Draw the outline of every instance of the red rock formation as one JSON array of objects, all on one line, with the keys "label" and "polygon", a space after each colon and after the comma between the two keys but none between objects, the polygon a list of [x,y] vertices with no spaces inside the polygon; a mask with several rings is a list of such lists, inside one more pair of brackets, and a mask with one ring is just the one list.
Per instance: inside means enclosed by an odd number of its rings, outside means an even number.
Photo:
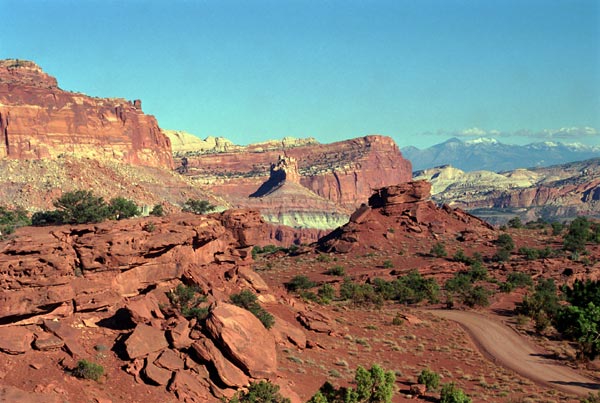
[{"label": "red rock formation", "polygon": [[454,236],[458,233],[470,234],[475,232],[478,239],[489,239],[493,233],[493,228],[484,221],[459,209],[453,209],[447,206],[439,207],[429,200],[431,184],[424,181],[416,181],[398,185],[377,189],[369,201],[369,206],[363,205],[352,214],[349,223],[337,229],[319,240],[320,248],[326,251],[333,251],[345,253],[358,248],[368,249],[372,248],[379,249],[391,248],[401,237],[408,233],[412,236],[435,239],[446,234]]},{"label": "red rock formation", "polygon": [[299,175],[299,183],[316,194],[332,201],[344,208],[353,209],[365,202],[372,193],[372,189],[409,181],[412,175],[410,162],[403,158],[397,146],[391,138],[378,135],[374,135],[328,144],[309,144],[286,148],[283,142],[279,148],[263,148],[259,145],[246,147],[232,152],[188,156],[189,174],[207,184],[212,191],[228,199],[237,201],[255,192],[263,182],[267,181],[271,165],[283,153],[297,162]]},{"label": "red rock formation", "polygon": [[136,165],[172,168],[173,164],[169,140],[161,131],[155,118],[141,112],[141,101],[130,102],[116,98],[93,98],[82,94],[63,91],[57,85],[56,79],[43,72],[35,63],[10,59],[0,61],[0,158],[23,159],[34,159],[57,158],[63,155],[73,155],[98,159],[116,160]]}]

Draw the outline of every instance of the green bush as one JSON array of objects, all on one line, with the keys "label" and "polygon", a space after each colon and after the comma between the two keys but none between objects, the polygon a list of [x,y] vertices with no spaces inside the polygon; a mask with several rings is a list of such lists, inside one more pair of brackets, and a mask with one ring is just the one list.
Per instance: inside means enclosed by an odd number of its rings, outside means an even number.
[{"label": "green bush", "polygon": [[557,236],[561,234],[565,226],[564,225],[564,224],[557,222],[552,222],[551,224],[552,230],[552,234],[555,236]]},{"label": "green bush", "polygon": [[448,383],[443,385],[440,396],[440,403],[471,403],[472,400],[459,388],[453,383]]},{"label": "green bush", "polygon": [[165,214],[163,206],[160,204],[155,204],[149,214],[153,216],[160,217],[164,216]]},{"label": "green bush", "polygon": [[27,211],[21,208],[13,209],[9,209],[3,206],[0,206],[0,239],[3,235],[7,235],[13,233],[16,228],[29,225],[31,224],[31,220],[28,217]]},{"label": "green bush", "polygon": [[394,266],[392,261],[388,259],[383,262],[382,267],[387,269],[395,267]]},{"label": "green bush", "polygon": [[533,285],[533,281],[530,275],[526,273],[520,272],[512,272],[508,274],[506,281],[500,285],[500,290],[504,292],[510,292],[517,288],[525,287]]},{"label": "green bush", "polygon": [[61,225],[65,223],[64,216],[62,212],[57,210],[51,211],[45,211],[37,212],[32,215],[31,221],[33,226],[42,226],[57,225]]},{"label": "green bush", "polygon": [[505,249],[509,251],[510,251],[514,250],[515,246],[514,242],[512,238],[509,234],[500,234],[495,242],[498,247],[498,248]]},{"label": "green bush", "polygon": [[205,200],[192,199],[188,199],[183,205],[182,211],[186,212],[190,212],[196,214],[205,214],[214,210],[215,210],[216,206],[214,206]]},{"label": "green bush", "polygon": [[439,243],[434,244],[430,250],[430,255],[440,258],[446,257],[447,256],[447,252],[443,243],[437,242]]},{"label": "green bush", "polygon": [[325,274],[329,275],[338,276],[344,276],[345,274],[345,269],[344,267],[340,265],[337,265],[332,267],[325,272]]},{"label": "green bush", "polygon": [[200,304],[206,302],[206,297],[198,287],[180,284],[173,290],[168,292],[167,295],[172,305],[179,310],[184,317],[188,319],[195,318],[198,320],[202,320],[206,318],[208,314],[208,307],[201,307]]},{"label": "green bush", "polygon": [[288,291],[292,291],[292,292],[300,290],[306,290],[315,287],[316,283],[310,280],[307,276],[303,275],[298,275],[294,277],[289,281],[284,284],[284,285]]},{"label": "green bush", "polygon": [[122,197],[117,197],[110,200],[109,207],[111,214],[115,219],[119,220],[131,218],[140,215],[141,213],[137,205],[133,201],[126,199]]},{"label": "green bush", "polygon": [[318,295],[320,302],[327,304],[335,298],[335,289],[332,285],[328,284],[323,284],[318,290]]},{"label": "green bush", "polygon": [[563,248],[568,251],[575,252],[583,252],[585,249],[585,245],[592,235],[591,232],[591,222],[585,217],[578,217],[573,220],[569,226],[568,231],[563,240]]},{"label": "green bush", "polygon": [[540,315],[542,311],[551,318],[555,317],[560,307],[557,292],[557,288],[553,279],[540,279],[537,284],[533,293],[525,296],[521,302],[516,304],[516,313],[524,315],[533,318]]},{"label": "green bush", "polygon": [[374,287],[370,284],[361,284],[352,282],[349,278],[345,278],[340,288],[340,300],[350,300],[354,305],[361,306],[368,306],[373,305],[377,308],[382,308],[384,301],[384,297],[376,292]]},{"label": "green bush", "polygon": [[275,321],[274,317],[268,312],[262,308],[258,302],[257,296],[252,292],[248,290],[244,290],[239,293],[230,295],[230,300],[232,303],[249,311],[255,316],[259,319],[265,328],[270,329],[273,325]]},{"label": "green bush", "polygon": [[284,397],[279,393],[280,387],[268,381],[262,380],[258,382],[251,382],[246,392],[238,392],[234,397],[229,400],[229,403],[290,403],[290,399]]},{"label": "green bush", "polygon": [[600,392],[596,392],[598,393],[596,394],[589,393],[587,398],[582,398],[580,401],[580,403],[600,403]]},{"label": "green bush", "polygon": [[433,278],[426,279],[416,270],[412,270],[403,276],[397,278],[396,280],[388,282],[379,278],[374,279],[373,283],[376,293],[380,295],[385,299],[398,301],[399,303],[410,304],[418,303],[426,299],[432,303],[437,303],[439,294],[439,286]]},{"label": "green bush", "polygon": [[507,224],[509,228],[514,228],[518,229],[523,227],[523,225],[520,218],[517,216],[515,216],[515,217],[509,220]]},{"label": "green bush", "polygon": [[418,378],[418,383],[426,385],[428,391],[433,391],[438,388],[440,379],[440,375],[437,373],[428,369],[423,369],[420,374]]},{"label": "green bush", "polygon": [[104,373],[104,368],[102,365],[83,359],[78,361],[77,366],[72,373],[75,376],[79,378],[92,380],[97,381],[101,378]]},{"label": "green bush", "polygon": [[54,201],[53,205],[62,213],[63,223],[70,224],[76,224],[97,223],[108,219],[111,215],[110,209],[102,197],[97,197],[91,191],[79,190],[64,193],[60,198]]},{"label": "green bush", "polygon": [[335,388],[331,383],[326,382],[320,389],[307,403],[391,403],[394,392],[395,376],[392,371],[386,371],[376,364],[374,364],[369,371],[360,366],[357,368],[354,379],[356,387],[351,387],[347,388],[343,387]]},{"label": "green bush", "polygon": [[509,260],[510,260],[510,250],[502,248],[499,248],[494,255],[493,254],[492,260],[498,262],[505,262]]}]

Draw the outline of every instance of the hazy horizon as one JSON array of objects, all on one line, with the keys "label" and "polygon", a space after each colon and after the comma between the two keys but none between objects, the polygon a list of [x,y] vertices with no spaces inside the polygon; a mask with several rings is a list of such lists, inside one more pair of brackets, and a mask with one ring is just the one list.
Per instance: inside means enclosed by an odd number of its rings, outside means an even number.
[{"label": "hazy horizon", "polygon": [[84,1],[0,0],[0,11],[6,20],[0,48],[0,57],[32,60],[57,79],[61,88],[94,96],[142,99],[144,111],[157,117],[161,128],[186,131],[199,137],[222,136],[240,145],[285,137],[314,137],[322,144],[372,134],[391,136],[401,148],[412,145],[422,149],[454,137],[465,139],[491,136],[506,144],[523,144],[541,141],[600,144],[600,3],[593,0],[558,1],[523,0],[467,2],[458,0],[392,1],[257,1]]}]

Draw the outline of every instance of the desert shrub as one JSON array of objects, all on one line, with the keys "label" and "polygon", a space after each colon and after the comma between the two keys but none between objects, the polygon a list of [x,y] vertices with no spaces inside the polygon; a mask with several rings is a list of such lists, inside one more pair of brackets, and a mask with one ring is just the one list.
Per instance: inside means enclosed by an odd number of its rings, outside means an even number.
[{"label": "desert shrub", "polygon": [[583,281],[577,280],[571,287],[565,286],[562,289],[565,298],[570,305],[561,307],[556,314],[554,322],[556,328],[565,337],[577,343],[579,358],[584,358],[593,359],[600,354],[600,315],[600,282],[591,280]]},{"label": "desert shrub", "polygon": [[64,193],[61,197],[52,203],[60,214],[48,212],[50,218],[61,219],[60,223],[71,224],[97,223],[108,219],[111,215],[110,209],[102,197],[94,196],[91,191],[79,190]]},{"label": "desert shrub", "polygon": [[472,400],[459,388],[453,383],[448,383],[443,385],[440,396],[440,403],[471,403]]},{"label": "desert shrub", "polygon": [[332,258],[330,256],[323,254],[319,254],[316,258],[317,261],[322,262],[327,262],[325,263],[331,262]]},{"label": "desert shrub", "polygon": [[523,226],[521,219],[517,216],[515,216],[515,217],[509,220],[507,224],[509,228],[522,228]]},{"label": "desert shrub", "polygon": [[533,293],[525,296],[521,302],[516,304],[516,312],[533,318],[540,315],[540,312],[545,312],[550,318],[554,318],[559,308],[559,299],[557,293],[557,289],[553,279],[540,279],[537,284]]},{"label": "desert shrub", "polygon": [[472,282],[484,280],[488,279],[488,270],[486,266],[480,261],[476,260],[470,266],[466,273],[470,278]]},{"label": "desert shrub", "polygon": [[284,285],[288,291],[292,291],[305,290],[315,287],[316,283],[310,280],[307,276],[303,275],[297,275],[287,282]]},{"label": "desert shrub", "polygon": [[518,253],[524,256],[526,260],[530,261],[535,260],[539,258],[539,253],[537,249],[525,247],[521,247],[520,249],[519,247]]},{"label": "desert shrub", "polygon": [[332,285],[328,284],[323,284],[318,290],[318,295],[320,302],[324,303],[328,303],[334,299],[335,297],[335,289]]},{"label": "desert shrub", "polygon": [[155,204],[149,214],[153,216],[160,217],[164,216],[165,214],[163,206],[160,204]]},{"label": "desert shrub", "polygon": [[501,284],[500,287],[501,291],[505,292],[509,292],[515,289],[515,288],[519,288],[533,285],[533,281],[530,275],[526,273],[520,272],[510,272],[507,277],[506,282]]},{"label": "desert shrub", "polygon": [[573,220],[569,226],[568,231],[563,240],[563,248],[568,251],[575,252],[583,252],[585,249],[585,243],[590,239],[591,235],[590,228],[591,230],[591,222],[585,217],[578,217]]},{"label": "desert shrub", "polygon": [[345,274],[345,268],[339,264],[328,269],[328,270],[324,273],[328,275],[339,276],[344,276]]},{"label": "desert shrub", "polygon": [[273,325],[275,320],[273,316],[261,307],[257,300],[257,296],[252,292],[248,290],[244,290],[239,293],[230,295],[230,300],[232,303],[249,311],[255,316],[259,319],[265,328],[270,329]]},{"label": "desert shrub", "polygon": [[16,228],[28,225],[30,225],[31,221],[28,216],[27,211],[21,208],[13,209],[9,209],[3,206],[0,206],[0,239],[3,235],[7,235],[13,233]]},{"label": "desert shrub", "polygon": [[498,247],[510,251],[514,250],[515,246],[514,242],[512,238],[509,234],[500,234],[495,242]]},{"label": "desert shrub", "polygon": [[461,262],[466,264],[470,264],[472,262],[471,261],[468,256],[467,257],[462,249],[458,249],[453,256],[453,260],[456,262]]},{"label": "desert shrub", "polygon": [[380,295],[387,300],[394,300],[406,304],[418,303],[426,299],[433,303],[438,302],[439,290],[439,286],[433,278],[426,279],[416,270],[412,270],[404,276],[399,277],[395,280],[389,282],[377,277],[373,282],[376,293]]},{"label": "desert shrub", "polygon": [[343,387],[335,388],[331,383],[326,382],[314,396],[309,401],[309,403],[391,403],[394,391],[395,375],[393,371],[386,371],[376,364],[374,364],[369,371],[360,366],[356,370],[354,381],[356,386],[347,388]]},{"label": "desert shrub", "polygon": [[388,259],[383,262],[382,267],[387,269],[395,267],[394,266],[392,261]]},{"label": "desert shrub", "polygon": [[200,304],[206,302],[206,297],[198,287],[179,284],[175,289],[168,292],[167,296],[173,306],[180,311],[182,315],[188,319],[195,318],[199,320],[202,320],[206,318],[208,314],[208,307],[201,307]]},{"label": "desert shrub", "polygon": [[444,286],[447,296],[447,300],[450,306],[456,300],[470,307],[477,306],[486,306],[490,303],[488,299],[492,292],[481,286],[473,286],[473,279],[468,272],[458,272],[451,278],[447,280]]},{"label": "desert shrub", "polygon": [[510,258],[510,250],[502,248],[499,248],[496,252],[492,257],[492,260],[498,262],[505,262],[509,260]]},{"label": "desert shrub", "polygon": [[551,224],[552,230],[552,234],[555,236],[557,236],[561,234],[565,226],[562,223],[558,222],[552,222]]},{"label": "desert shrub", "polygon": [[384,300],[383,296],[375,292],[375,288],[370,284],[361,284],[352,282],[349,278],[345,278],[340,288],[340,300],[350,300],[354,305],[361,306],[368,306],[373,305],[378,308],[383,307]]},{"label": "desert shrub", "polygon": [[118,220],[126,219],[141,215],[141,213],[137,205],[133,201],[126,199],[122,197],[117,197],[112,199],[111,199],[108,206],[112,216]]},{"label": "desert shrub", "polygon": [[75,376],[79,378],[92,380],[97,381],[101,378],[104,373],[104,368],[102,365],[83,359],[78,361],[77,366],[72,373]]},{"label": "desert shrub", "polygon": [[216,206],[211,205],[207,200],[189,199],[183,204],[182,211],[186,212],[190,212],[196,214],[205,214],[214,210],[215,210]]},{"label": "desert shrub", "polygon": [[144,225],[142,229],[147,232],[153,232],[156,230],[156,226],[154,223],[150,222],[149,222],[145,224]]},{"label": "desert shrub", "polygon": [[37,212],[32,215],[31,221],[33,226],[60,225],[64,223],[64,217],[62,212],[55,210],[51,211],[45,211]]},{"label": "desert shrub", "polygon": [[418,378],[418,383],[426,385],[428,391],[433,391],[438,388],[440,379],[440,375],[437,373],[428,369],[423,369],[420,374]]},{"label": "desert shrub", "polygon": [[443,243],[437,242],[439,243],[434,244],[430,250],[430,255],[440,258],[446,257],[447,256],[447,252]]},{"label": "desert shrub", "polygon": [[238,392],[234,397],[229,400],[229,403],[290,403],[290,399],[284,397],[279,393],[280,387],[268,381],[262,380],[258,382],[251,382],[246,392]]}]

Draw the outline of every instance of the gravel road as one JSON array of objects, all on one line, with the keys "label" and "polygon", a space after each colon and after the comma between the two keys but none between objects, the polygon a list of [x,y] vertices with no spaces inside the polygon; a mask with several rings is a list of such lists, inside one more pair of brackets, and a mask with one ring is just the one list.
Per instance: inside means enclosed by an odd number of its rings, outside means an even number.
[{"label": "gravel road", "polygon": [[600,389],[600,382],[582,375],[569,367],[558,364],[556,360],[546,357],[540,349],[514,330],[500,322],[477,313],[451,310],[436,310],[430,312],[437,316],[457,322],[465,328],[484,355],[493,361],[508,368],[537,383],[559,390],[578,395],[586,396],[590,393],[597,393]]}]

